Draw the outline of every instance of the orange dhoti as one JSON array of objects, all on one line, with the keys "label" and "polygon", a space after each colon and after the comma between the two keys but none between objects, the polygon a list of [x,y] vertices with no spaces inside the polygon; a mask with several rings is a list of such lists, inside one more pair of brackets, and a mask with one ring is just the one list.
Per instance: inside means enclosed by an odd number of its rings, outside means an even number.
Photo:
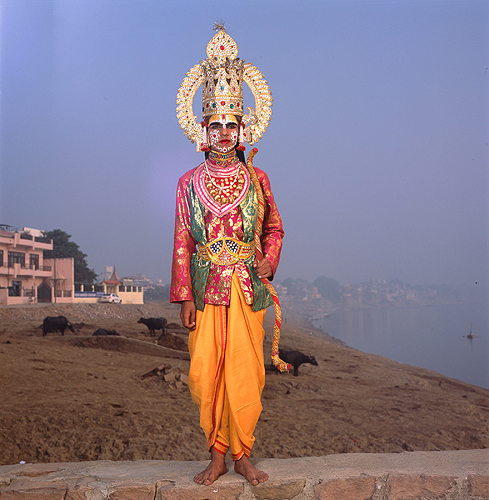
[{"label": "orange dhoti", "polygon": [[189,343],[191,363],[188,381],[193,400],[198,406],[200,413],[200,424],[206,435],[208,449],[213,448],[224,455],[231,446],[233,460],[238,460],[244,455],[249,456],[255,439],[253,433],[262,409],[260,398],[265,383],[265,372],[263,354],[263,345],[264,333],[263,326],[266,310],[254,312],[246,302],[237,275],[233,273],[229,306],[206,304],[204,310],[196,312],[196,329],[190,332]]}]

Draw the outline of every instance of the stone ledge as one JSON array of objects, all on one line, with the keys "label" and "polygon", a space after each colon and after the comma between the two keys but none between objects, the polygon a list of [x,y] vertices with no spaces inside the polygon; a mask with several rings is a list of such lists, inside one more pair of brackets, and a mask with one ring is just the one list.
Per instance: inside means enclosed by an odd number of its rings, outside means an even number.
[{"label": "stone ledge", "polygon": [[288,459],[253,459],[254,464],[269,474],[270,480],[254,488],[231,469],[211,486],[199,486],[192,481],[193,476],[204,468],[208,462],[160,461],[149,460],[130,462],[95,461],[91,462],[11,465],[0,467],[0,500],[188,500],[228,499],[243,500],[444,500],[489,500],[489,449],[440,452],[410,452],[399,454],[350,454]]}]

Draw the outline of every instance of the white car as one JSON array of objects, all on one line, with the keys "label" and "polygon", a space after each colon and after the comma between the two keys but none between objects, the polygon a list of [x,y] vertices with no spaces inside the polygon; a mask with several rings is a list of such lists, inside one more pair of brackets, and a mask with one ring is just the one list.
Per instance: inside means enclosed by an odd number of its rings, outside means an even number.
[{"label": "white car", "polygon": [[107,294],[103,295],[100,299],[100,302],[107,303],[115,303],[120,304],[122,303],[122,299],[116,294],[114,293],[110,293],[112,294]]}]

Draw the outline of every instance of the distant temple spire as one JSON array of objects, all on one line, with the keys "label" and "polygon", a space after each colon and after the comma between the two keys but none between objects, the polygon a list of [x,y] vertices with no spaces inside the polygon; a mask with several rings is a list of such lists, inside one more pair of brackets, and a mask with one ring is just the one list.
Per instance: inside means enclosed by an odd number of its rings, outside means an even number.
[{"label": "distant temple spire", "polygon": [[122,284],[122,280],[119,277],[116,271],[115,264],[114,266],[114,270],[111,276],[108,280],[103,280],[103,283],[110,284]]}]

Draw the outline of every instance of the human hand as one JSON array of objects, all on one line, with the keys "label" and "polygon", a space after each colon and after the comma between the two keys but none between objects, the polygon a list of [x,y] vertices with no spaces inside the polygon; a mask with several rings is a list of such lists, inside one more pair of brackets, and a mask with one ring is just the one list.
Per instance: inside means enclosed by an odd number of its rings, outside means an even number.
[{"label": "human hand", "polygon": [[272,276],[273,275],[273,271],[271,266],[269,262],[266,258],[262,258],[259,262],[256,258],[253,266],[256,271],[259,278],[268,278]]},{"label": "human hand", "polygon": [[183,326],[191,330],[195,329],[196,321],[195,323],[196,317],[196,309],[194,301],[183,301],[181,304],[180,316]]}]

